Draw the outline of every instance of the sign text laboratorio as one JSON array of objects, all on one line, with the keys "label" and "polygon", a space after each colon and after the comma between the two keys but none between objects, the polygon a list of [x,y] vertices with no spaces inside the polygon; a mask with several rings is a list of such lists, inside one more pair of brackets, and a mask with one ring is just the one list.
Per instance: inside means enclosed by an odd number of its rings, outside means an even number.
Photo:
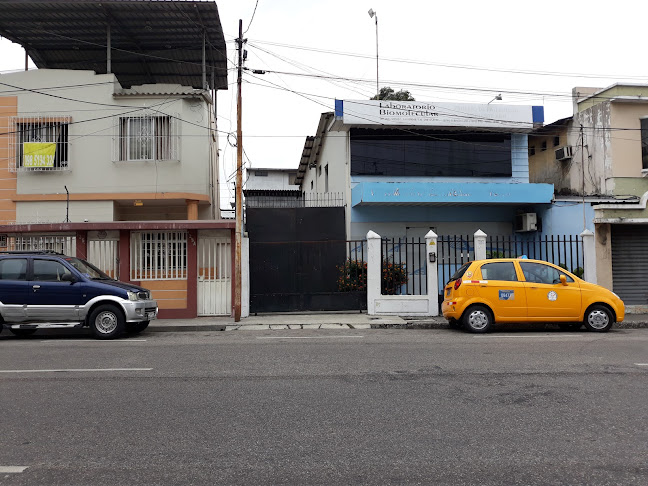
[{"label": "sign text laboratorio", "polygon": [[359,101],[349,101],[345,100],[343,120],[344,124],[367,125],[396,125],[463,126],[502,127],[517,128],[529,128],[533,126],[533,118],[531,106],[446,103],[433,103],[410,101],[371,100]]}]

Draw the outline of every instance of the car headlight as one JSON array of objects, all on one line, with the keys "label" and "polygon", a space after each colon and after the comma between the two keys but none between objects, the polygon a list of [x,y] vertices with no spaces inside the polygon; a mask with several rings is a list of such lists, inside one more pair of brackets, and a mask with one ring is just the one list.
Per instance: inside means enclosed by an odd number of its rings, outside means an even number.
[{"label": "car headlight", "polygon": [[137,292],[127,291],[128,299],[131,301],[135,301],[139,300],[139,297]]}]

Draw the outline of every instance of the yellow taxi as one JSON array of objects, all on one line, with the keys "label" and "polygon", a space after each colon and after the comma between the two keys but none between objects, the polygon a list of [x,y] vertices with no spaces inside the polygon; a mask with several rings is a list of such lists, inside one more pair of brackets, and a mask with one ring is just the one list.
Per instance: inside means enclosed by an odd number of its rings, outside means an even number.
[{"label": "yellow taxi", "polygon": [[578,329],[584,324],[589,331],[607,332],[615,322],[622,322],[625,314],[625,304],[616,294],[601,286],[587,282],[558,266],[544,261],[521,258],[500,259],[478,260],[464,264],[451,278],[444,288],[443,315],[451,325],[462,325],[471,332],[483,333],[491,329],[495,322],[555,322],[568,329]]}]

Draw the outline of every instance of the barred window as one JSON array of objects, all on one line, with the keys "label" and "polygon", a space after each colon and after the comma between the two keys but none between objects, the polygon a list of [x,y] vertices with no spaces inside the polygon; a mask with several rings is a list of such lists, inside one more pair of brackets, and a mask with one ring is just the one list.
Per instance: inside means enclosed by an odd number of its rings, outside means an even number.
[{"label": "barred window", "polygon": [[117,140],[116,155],[115,160],[124,161],[169,160],[177,160],[178,140],[175,119],[170,116],[146,116],[135,117],[120,117],[118,125],[119,129]]},{"label": "barred window", "polygon": [[187,232],[169,231],[171,232],[132,232],[131,237],[131,280],[135,281],[148,280],[162,280],[185,279],[187,268]]},{"label": "barred window", "polygon": [[39,116],[30,118],[18,117],[13,117],[12,122],[13,132],[12,147],[15,161],[12,168],[15,171],[27,171],[31,170],[50,171],[67,170],[69,165],[68,134],[68,127],[71,120],[70,117],[55,117]]}]

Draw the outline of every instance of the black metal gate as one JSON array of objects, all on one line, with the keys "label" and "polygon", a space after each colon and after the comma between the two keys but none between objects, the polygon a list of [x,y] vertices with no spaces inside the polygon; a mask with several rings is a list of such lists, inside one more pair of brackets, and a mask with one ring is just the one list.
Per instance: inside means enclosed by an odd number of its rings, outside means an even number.
[{"label": "black metal gate", "polygon": [[246,212],[248,233],[250,240],[250,313],[277,312],[354,310],[366,310],[366,243],[362,241],[345,241],[344,207],[296,207],[290,208],[248,208]]}]

